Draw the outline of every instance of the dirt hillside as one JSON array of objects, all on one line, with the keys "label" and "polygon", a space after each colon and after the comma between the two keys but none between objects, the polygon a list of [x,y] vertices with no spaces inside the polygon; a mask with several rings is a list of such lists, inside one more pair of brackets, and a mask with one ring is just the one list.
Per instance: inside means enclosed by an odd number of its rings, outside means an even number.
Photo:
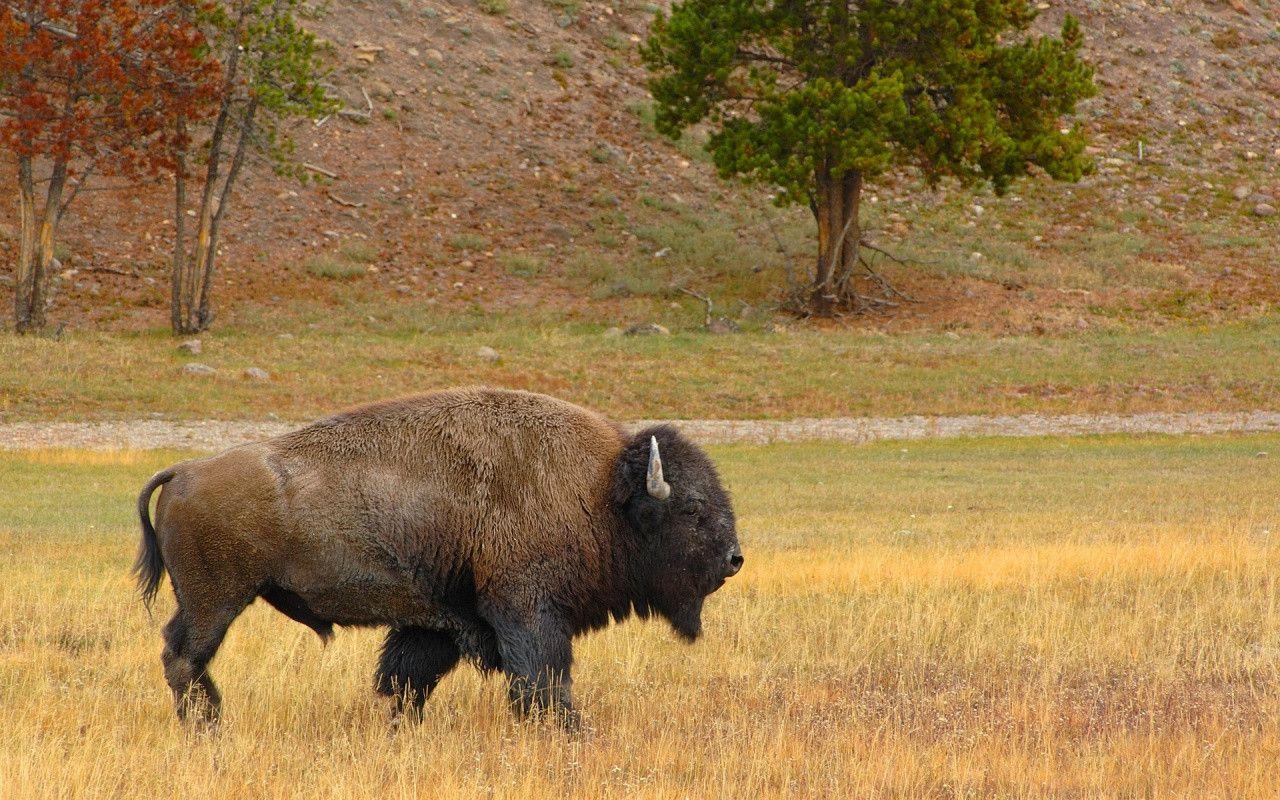
[{"label": "dirt hillside", "polygon": [[[626,305],[672,279],[743,295],[743,305],[766,301],[783,268],[805,269],[804,214],[769,211],[760,191],[720,183],[692,143],[671,144],[652,133],[637,48],[658,4],[561,1],[330,0],[311,6],[306,24],[325,40],[331,92],[345,103],[345,113],[296,127],[300,155],[319,180],[304,186],[276,179],[260,164],[245,183],[227,220],[217,295],[227,313],[245,301],[266,307],[295,298],[335,303],[352,284],[333,275],[358,273],[361,291],[446,308],[490,310],[552,307],[560,314]],[[1064,0],[1042,3],[1041,28],[1053,29],[1068,11],[1083,21],[1102,93],[1081,110],[1093,134],[1099,171],[1074,188],[1034,181],[1012,198],[976,201],[889,182],[873,196],[879,237],[940,268],[898,271],[897,279],[927,302],[895,316],[942,326],[986,316],[1012,326],[1094,324],[1099,306],[1150,309],[1165,301],[1226,314],[1263,308],[1275,301],[1278,220],[1265,214],[1280,199],[1280,6],[1269,1],[1176,2]],[[130,329],[164,325],[166,251],[173,213],[167,186],[92,193],[74,209],[64,232],[63,265],[51,317],[76,326]],[[693,235],[710,254],[680,251],[661,279],[647,283],[642,273],[670,239],[681,245]],[[15,218],[0,216],[0,238],[11,255]],[[1007,233],[1017,252],[980,252],[979,243],[1001,242]],[[1064,275],[1061,260],[1091,264],[1088,276]],[[1137,277],[1106,264],[1119,259],[1138,264]],[[5,257],[0,280],[11,284],[12,258]]]}]

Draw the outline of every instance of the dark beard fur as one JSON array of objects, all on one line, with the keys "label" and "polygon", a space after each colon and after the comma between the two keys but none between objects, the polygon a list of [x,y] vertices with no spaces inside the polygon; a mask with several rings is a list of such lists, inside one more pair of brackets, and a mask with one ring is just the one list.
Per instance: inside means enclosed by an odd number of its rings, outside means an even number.
[{"label": "dark beard fur", "polygon": [[695,642],[700,636],[702,632],[701,614],[705,598],[701,598],[688,602],[671,612],[664,611],[663,616],[667,618],[676,634],[689,643]]}]

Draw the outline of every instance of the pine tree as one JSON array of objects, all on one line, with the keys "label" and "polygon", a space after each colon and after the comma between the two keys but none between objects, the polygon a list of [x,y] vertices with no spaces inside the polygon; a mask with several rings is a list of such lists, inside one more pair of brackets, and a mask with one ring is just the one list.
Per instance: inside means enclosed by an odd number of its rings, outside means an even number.
[{"label": "pine tree", "polygon": [[1030,34],[1036,11],[1025,0],[683,0],[657,19],[642,53],[650,69],[658,130],[673,137],[705,120],[713,129],[706,145],[720,174],[779,187],[779,204],[802,203],[811,209],[818,227],[818,252],[807,302],[814,313],[830,313],[854,302],[852,281],[860,247],[859,205],[865,184],[897,166],[916,165],[931,184],[949,175],[968,185],[988,180],[999,193],[1033,164],[1059,180],[1078,180],[1090,167],[1080,126],[1063,126],[1079,101],[1095,93],[1091,67],[1080,58],[1082,35],[1078,22],[1068,15],[1057,38]]}]

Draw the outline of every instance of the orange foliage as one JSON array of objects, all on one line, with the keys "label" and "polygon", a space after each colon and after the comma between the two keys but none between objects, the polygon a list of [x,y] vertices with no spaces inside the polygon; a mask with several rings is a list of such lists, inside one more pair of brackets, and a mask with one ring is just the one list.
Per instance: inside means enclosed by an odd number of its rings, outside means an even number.
[{"label": "orange foliage", "polygon": [[105,173],[133,176],[171,168],[175,118],[204,116],[217,89],[220,69],[195,21],[204,8],[204,0],[0,0],[0,143],[18,156],[73,163]]}]

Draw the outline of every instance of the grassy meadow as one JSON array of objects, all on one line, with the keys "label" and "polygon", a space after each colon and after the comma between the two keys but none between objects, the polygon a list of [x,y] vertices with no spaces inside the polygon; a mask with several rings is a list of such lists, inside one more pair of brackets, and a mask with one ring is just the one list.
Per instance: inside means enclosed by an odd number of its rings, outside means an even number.
[{"label": "grassy meadow", "polygon": [[150,621],[125,575],[137,540],[131,500],[145,477],[180,453],[0,452],[0,795],[7,798],[226,797],[365,798],[452,797],[573,798],[1274,797],[1280,765],[1280,436],[949,441],[856,447],[825,444],[714,448],[739,510],[746,568],[707,603],[705,639],[686,647],[659,623],[630,622],[578,641],[576,687],[588,730],[579,738],[509,718],[500,684],[463,667],[441,685],[422,726],[394,731],[370,686],[378,633],[345,629],[324,649],[312,633],[258,603],[240,618],[211,669],[225,696],[224,724],[217,735],[189,734],[176,723],[161,672],[159,627],[172,603],[166,588]]},{"label": "grassy meadow", "polygon": [[[1229,324],[1034,335],[920,332],[887,336],[859,330],[800,327],[779,334],[755,329],[726,337],[679,329],[669,336],[604,336],[604,325],[566,324],[557,318],[448,316],[427,323],[414,305],[381,305],[376,318],[328,313],[249,322],[204,335],[201,355],[182,354],[167,332],[121,334],[77,332],[60,339],[0,336],[0,421],[136,418],[144,408],[150,417],[311,419],[368,399],[459,385],[486,384],[545,392],[590,406],[618,418],[787,418],[832,416],[1048,412],[1228,411],[1280,407],[1280,316],[1264,316]],[[193,360],[216,368],[216,375],[187,375],[182,368]],[[242,375],[249,366],[268,370],[271,380],[259,383]],[[479,355],[480,348],[496,349],[497,361]]]}]

